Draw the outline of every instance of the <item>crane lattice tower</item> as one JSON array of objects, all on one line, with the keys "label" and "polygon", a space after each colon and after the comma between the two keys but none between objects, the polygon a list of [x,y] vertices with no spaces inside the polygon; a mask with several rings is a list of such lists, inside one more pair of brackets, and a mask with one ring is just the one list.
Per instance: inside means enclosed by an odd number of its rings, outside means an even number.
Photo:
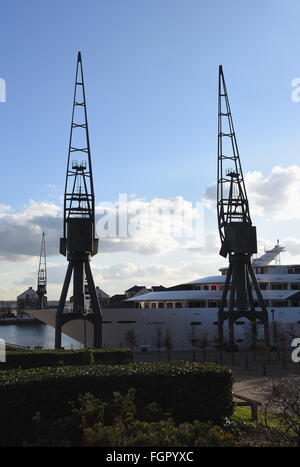
[{"label": "crane lattice tower", "polygon": [[230,106],[222,66],[219,66],[218,106],[218,161],[217,184],[217,201],[218,223],[221,245],[220,255],[229,258],[229,266],[226,277],[218,314],[218,329],[220,349],[224,343],[224,322],[228,319],[229,337],[229,344],[232,349],[235,347],[234,328],[235,323],[242,317],[249,319],[252,324],[252,345],[256,347],[257,335],[257,326],[261,323],[264,327],[264,337],[267,344],[269,344],[269,337],[268,314],[251,262],[251,256],[257,252],[256,228],[252,224],[244,179]]},{"label": "crane lattice tower", "polygon": [[[102,314],[90,265],[91,257],[98,253],[98,240],[95,234],[95,202],[91,156],[84,80],[81,54],[79,51],[77,61],[71,126],[64,197],[64,209],[63,236],[60,240],[60,253],[66,257],[69,263],[64,282],[56,315],[55,344],[56,349],[61,347],[61,336],[62,326],[69,321],[81,319],[89,321],[94,325],[94,348],[100,348],[102,344]],[[64,312],[65,303],[72,275],[73,277],[73,312]],[[85,284],[86,282],[91,300],[91,308],[85,309]]]}]

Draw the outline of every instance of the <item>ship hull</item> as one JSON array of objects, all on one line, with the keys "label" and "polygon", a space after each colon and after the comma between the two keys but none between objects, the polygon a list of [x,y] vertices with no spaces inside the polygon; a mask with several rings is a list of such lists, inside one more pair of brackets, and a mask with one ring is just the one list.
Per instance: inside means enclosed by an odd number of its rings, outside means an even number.
[{"label": "ship hull", "polygon": [[[150,350],[157,350],[157,341],[158,329],[161,328],[161,341],[163,350],[163,341],[167,328],[171,336],[173,349],[187,349],[191,348],[193,338],[199,340],[207,337],[211,348],[217,339],[217,324],[218,309],[203,309],[197,310],[192,308],[166,309],[116,308],[102,309],[103,317],[103,348],[113,348],[128,347],[126,336],[129,330],[133,330],[136,337],[137,347],[146,346]],[[74,339],[83,345],[93,346],[93,329],[90,323],[81,319],[68,322],[63,328],[63,333]],[[251,340],[250,322],[246,319],[240,319],[241,324],[235,326],[235,337],[237,342],[241,347],[249,345]],[[300,322],[300,308],[289,308],[275,310],[278,323]],[[30,315],[55,328],[55,321],[56,309],[50,310],[27,310]],[[258,337],[263,337],[263,326],[258,324]],[[272,322],[272,317],[269,311],[269,321]],[[225,336],[227,333],[227,326],[225,322]],[[272,342],[272,331],[271,333],[271,344]]]}]

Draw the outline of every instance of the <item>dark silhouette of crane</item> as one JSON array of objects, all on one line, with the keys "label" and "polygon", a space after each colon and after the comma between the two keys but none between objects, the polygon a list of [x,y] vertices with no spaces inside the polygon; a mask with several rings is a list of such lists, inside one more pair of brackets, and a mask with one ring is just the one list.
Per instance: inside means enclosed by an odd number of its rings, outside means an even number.
[{"label": "dark silhouette of crane", "polygon": [[[63,236],[60,240],[60,253],[66,257],[69,262],[56,314],[55,347],[61,348],[61,331],[64,324],[72,320],[84,319],[84,325],[88,320],[94,325],[94,347],[99,348],[102,344],[102,316],[98,297],[96,291],[90,265],[91,257],[98,253],[98,240],[95,234],[95,203],[92,168],[86,102],[81,52],[78,52],[77,61],[71,128],[69,146],[65,187],[64,206]],[[72,275],[73,275],[73,309],[70,313],[64,311],[65,303]],[[85,300],[85,283],[90,296],[91,309],[86,309]],[[76,160],[71,159],[76,154]]]},{"label": "dark silhouette of crane", "polygon": [[38,303],[38,309],[45,309],[47,306],[47,296],[46,298],[47,290],[47,276],[46,259],[45,238],[45,234],[43,231],[41,246],[39,264],[38,270],[37,289],[37,294],[39,298]]},{"label": "dark silhouette of crane", "polygon": [[217,185],[217,201],[218,223],[221,245],[220,256],[229,257],[229,264],[219,309],[218,320],[219,348],[224,346],[224,321],[228,319],[229,337],[229,348],[235,349],[234,324],[242,317],[249,319],[252,324],[252,345],[256,347],[257,335],[257,324],[263,324],[265,342],[269,345],[269,337],[268,314],[251,262],[252,255],[257,252],[256,228],[252,225],[245,185],[231,112],[222,66],[219,66],[218,112],[218,162]]}]

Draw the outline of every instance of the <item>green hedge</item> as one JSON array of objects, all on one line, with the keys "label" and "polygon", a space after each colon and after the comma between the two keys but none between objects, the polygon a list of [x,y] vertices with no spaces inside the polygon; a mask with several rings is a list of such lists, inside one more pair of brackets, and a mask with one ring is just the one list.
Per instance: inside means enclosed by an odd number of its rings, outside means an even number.
[{"label": "green hedge", "polygon": [[77,401],[80,394],[91,393],[104,401],[112,400],[114,390],[125,394],[131,388],[136,388],[136,405],[142,409],[151,402],[155,402],[165,411],[170,412],[176,422],[192,421],[196,420],[218,422],[225,417],[230,417],[233,411],[232,390],[232,375],[230,369],[211,363],[204,364],[185,362],[178,362],[170,363],[160,362],[158,363],[134,364],[119,366],[104,366],[98,365],[79,367],[52,367],[27,370],[9,370],[0,372],[0,446],[13,446],[20,445],[32,433],[32,417],[36,412],[40,412],[42,416],[50,419],[66,416],[70,411],[69,401]]},{"label": "green hedge", "polygon": [[76,365],[86,365],[90,363],[115,365],[113,364],[125,364],[133,362],[133,354],[130,350],[124,349],[94,349],[92,350],[80,350],[76,351],[68,350],[49,350],[15,351],[7,351],[6,356],[6,363],[0,363],[0,369],[5,369],[22,368],[24,369],[47,366]]}]

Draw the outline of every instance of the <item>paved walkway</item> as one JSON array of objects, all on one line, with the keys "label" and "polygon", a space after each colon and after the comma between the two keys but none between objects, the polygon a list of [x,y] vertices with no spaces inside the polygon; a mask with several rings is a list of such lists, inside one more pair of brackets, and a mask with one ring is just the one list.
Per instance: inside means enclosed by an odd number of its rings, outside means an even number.
[{"label": "paved walkway", "polygon": [[236,368],[232,368],[233,375],[234,379],[234,383],[233,388],[235,393],[258,401],[263,402],[263,398],[259,393],[261,388],[270,380],[274,381],[278,381],[282,379],[291,378],[299,378],[300,376],[299,371],[289,370],[291,369],[284,370],[280,368],[273,368],[273,371],[267,371],[267,376],[260,375],[255,371],[247,371]]}]

